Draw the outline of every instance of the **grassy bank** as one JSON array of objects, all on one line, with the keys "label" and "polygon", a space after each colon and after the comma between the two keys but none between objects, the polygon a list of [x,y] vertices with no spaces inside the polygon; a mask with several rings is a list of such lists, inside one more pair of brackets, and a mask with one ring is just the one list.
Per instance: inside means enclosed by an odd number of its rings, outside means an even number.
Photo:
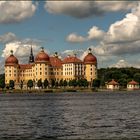
[{"label": "grassy bank", "polygon": [[67,92],[66,93],[70,92],[74,92],[77,93],[75,92],[89,93],[93,93],[100,92],[98,93],[103,92],[109,92],[124,91],[124,92],[129,90],[126,89],[114,90],[101,89],[87,88],[50,88],[48,89],[30,89],[32,90],[28,89],[29,90],[25,89],[21,90],[21,89],[5,90],[7,89],[3,90],[0,90],[0,94],[7,94],[5,93],[9,94],[18,93],[24,94],[25,93],[30,93],[28,94],[33,93],[39,94],[42,93],[40,94],[51,93],[63,93]]},{"label": "grassy bank", "polygon": [[0,89],[0,93],[12,93],[10,94],[15,93],[22,93],[20,94],[25,93],[39,93],[37,94],[42,93],[55,93],[70,92],[97,92],[97,90],[90,88],[50,88],[48,89],[30,89],[32,90],[28,89],[29,90],[25,89],[21,90],[21,89],[5,90],[7,89],[1,90]]}]

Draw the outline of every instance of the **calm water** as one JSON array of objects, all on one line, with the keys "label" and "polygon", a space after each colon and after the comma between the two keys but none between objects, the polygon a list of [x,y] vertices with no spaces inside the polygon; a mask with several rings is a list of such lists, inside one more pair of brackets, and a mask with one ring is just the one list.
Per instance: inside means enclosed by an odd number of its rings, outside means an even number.
[{"label": "calm water", "polygon": [[0,139],[25,139],[62,139],[121,139],[125,139],[140,138],[140,92],[131,92],[127,94],[124,92],[122,93],[99,93],[94,94],[88,93],[84,94],[80,93],[75,93],[43,94],[6,94],[7,95],[1,94],[0,97]]}]

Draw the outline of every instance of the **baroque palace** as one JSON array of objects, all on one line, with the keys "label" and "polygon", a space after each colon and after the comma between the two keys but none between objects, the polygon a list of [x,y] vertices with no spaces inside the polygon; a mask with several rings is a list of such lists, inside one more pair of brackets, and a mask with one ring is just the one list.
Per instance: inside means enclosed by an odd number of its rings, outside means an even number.
[{"label": "baroque palace", "polygon": [[19,62],[17,58],[13,55],[13,51],[11,49],[11,53],[10,55],[5,61],[5,83],[8,84],[10,80],[14,80],[15,84],[18,85],[22,80],[25,86],[25,83],[26,85],[29,79],[30,81],[30,79],[36,82],[41,79],[42,81],[43,82],[46,78],[49,82],[52,78],[53,79],[57,81],[60,81],[61,79],[69,81],[70,80],[75,79],[79,79],[83,78],[87,79],[88,82],[90,82],[97,77],[97,60],[95,56],[91,53],[91,49],[89,47],[88,53],[83,60],[83,61],[78,58],[77,57],[76,55],[72,56],[69,55],[62,60],[59,58],[57,53],[56,52],[54,56],[49,56],[44,50],[42,47],[41,50],[36,56],[34,60],[34,57],[32,48],[31,46],[31,51],[30,53],[29,60],[28,64],[19,64]]}]

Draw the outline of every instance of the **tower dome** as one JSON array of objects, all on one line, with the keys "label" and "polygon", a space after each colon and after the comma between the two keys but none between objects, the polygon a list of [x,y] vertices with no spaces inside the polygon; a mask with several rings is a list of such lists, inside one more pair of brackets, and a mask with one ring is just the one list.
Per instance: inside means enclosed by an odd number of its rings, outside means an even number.
[{"label": "tower dome", "polygon": [[86,55],[84,59],[84,63],[88,64],[86,63],[92,63],[96,64],[97,63],[97,59],[91,52],[91,48],[89,48],[89,51],[87,55]]},{"label": "tower dome", "polygon": [[42,46],[41,50],[37,55],[35,59],[35,62],[45,62],[49,61],[49,58],[48,53],[47,55],[44,51],[44,48]]},{"label": "tower dome", "polygon": [[5,65],[13,65],[18,64],[18,60],[13,54],[13,50],[11,50],[11,54],[5,61]]}]

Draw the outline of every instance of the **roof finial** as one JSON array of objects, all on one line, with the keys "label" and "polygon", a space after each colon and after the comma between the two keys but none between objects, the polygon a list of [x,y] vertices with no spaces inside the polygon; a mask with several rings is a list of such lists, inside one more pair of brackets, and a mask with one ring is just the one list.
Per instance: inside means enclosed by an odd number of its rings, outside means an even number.
[{"label": "roof finial", "polygon": [[74,54],[75,58],[77,55],[76,51]]},{"label": "roof finial", "polygon": [[90,47],[88,50],[88,53],[91,53],[92,49]]},{"label": "roof finial", "polygon": [[13,50],[10,50],[11,55],[13,55]]},{"label": "roof finial", "polygon": [[76,58],[77,52],[76,54],[76,50],[73,50],[73,54]]},{"label": "roof finial", "polygon": [[58,52],[55,52],[54,56],[57,57],[58,57]]},{"label": "roof finial", "polygon": [[41,47],[41,52],[44,52],[44,47]]}]

